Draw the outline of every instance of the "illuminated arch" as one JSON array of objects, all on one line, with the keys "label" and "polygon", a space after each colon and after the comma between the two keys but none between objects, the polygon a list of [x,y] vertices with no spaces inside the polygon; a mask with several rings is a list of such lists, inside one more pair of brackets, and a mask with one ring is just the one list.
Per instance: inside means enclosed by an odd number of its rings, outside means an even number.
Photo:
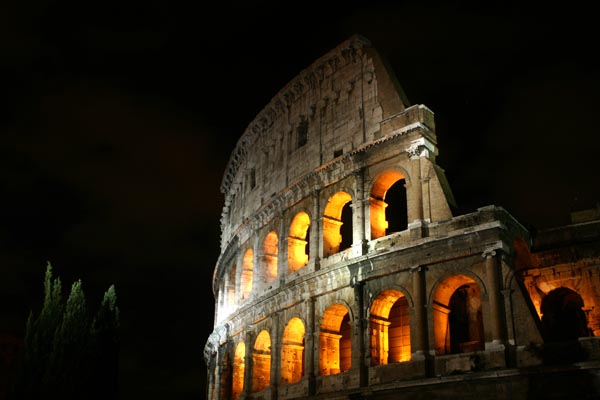
[{"label": "illuminated arch", "polygon": [[245,342],[240,342],[237,346],[234,355],[233,367],[232,388],[231,392],[232,396],[232,399],[236,399],[242,394],[244,387],[245,361]]},{"label": "illuminated arch", "polygon": [[344,305],[338,304],[334,304],[327,309],[323,315],[319,337],[319,370],[321,375],[329,375],[347,371],[351,368],[351,329],[348,309]]},{"label": "illuminated arch", "polygon": [[241,296],[241,300],[247,299],[252,291],[253,284],[254,270],[254,253],[252,249],[248,248],[244,254],[242,266],[242,270],[240,284]]},{"label": "illuminated arch", "polygon": [[271,342],[269,333],[266,330],[262,330],[259,334],[256,339],[252,356],[253,357],[252,370],[252,391],[255,392],[261,391],[270,385],[271,355]]},{"label": "illuminated arch", "polygon": [[299,318],[295,317],[288,322],[285,328],[282,339],[281,360],[281,379],[282,383],[292,383],[300,381],[304,373],[304,346],[305,328],[303,323]]},{"label": "illuminated arch", "polygon": [[433,317],[435,350],[438,355],[469,352],[479,350],[483,350],[485,345],[481,302],[481,289],[475,278],[462,274],[448,277],[438,284],[433,297],[433,307],[432,311]]},{"label": "illuminated arch", "polygon": [[229,309],[236,305],[236,283],[237,267],[234,263],[230,268],[229,272],[227,290],[227,300],[226,302]]},{"label": "illuminated arch", "polygon": [[288,241],[288,272],[293,272],[307,265],[309,256],[308,251],[308,232],[310,224],[310,218],[307,213],[302,211],[295,216],[290,226]]},{"label": "illuminated arch", "polygon": [[407,299],[400,291],[391,289],[381,292],[375,299],[370,308],[370,323],[371,365],[385,365],[389,363],[410,361],[411,357],[409,305]]},{"label": "illuminated arch", "polygon": [[[407,228],[407,214],[406,191],[404,187],[405,177],[401,172],[394,170],[390,170],[381,174],[375,181],[371,189],[370,198],[370,213],[371,239],[382,237],[394,231],[399,231]],[[393,204],[388,204],[388,191],[393,188],[394,194],[394,199]],[[395,226],[389,226],[392,219]],[[391,205],[391,209],[387,210],[387,209]]]},{"label": "illuminated arch", "polygon": [[261,276],[262,282],[266,285],[270,284],[277,276],[278,272],[278,237],[275,231],[272,231],[267,234],[263,243],[261,270]]},{"label": "illuminated arch", "polygon": [[[326,206],[325,207],[323,221],[323,255],[326,257],[336,253],[344,249],[339,249],[343,239],[341,232],[341,228],[344,223],[351,223],[351,218],[347,221],[342,221],[342,212],[344,208],[353,199],[347,192],[337,192],[329,198]],[[347,237],[343,242],[348,243]],[[349,242],[351,243],[351,237]]]}]

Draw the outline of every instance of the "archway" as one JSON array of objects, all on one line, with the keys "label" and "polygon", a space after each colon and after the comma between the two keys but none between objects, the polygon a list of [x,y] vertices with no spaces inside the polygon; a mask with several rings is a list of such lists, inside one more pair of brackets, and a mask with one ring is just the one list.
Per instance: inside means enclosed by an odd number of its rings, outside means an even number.
[{"label": "archway", "polygon": [[229,270],[227,290],[227,300],[226,302],[229,309],[236,305],[236,283],[237,267],[234,263]]},{"label": "archway", "polygon": [[590,332],[587,323],[587,318],[583,310],[584,302],[581,296],[575,291],[569,288],[561,286],[548,292],[543,298],[541,304],[541,322],[545,340],[552,342],[575,340],[580,337],[589,336]]},{"label": "archway", "polygon": [[[231,395],[232,370],[231,365],[230,356],[229,352],[224,354],[221,364],[220,376],[217,367],[212,371],[213,379],[212,377],[213,383],[211,391],[213,398],[219,398],[228,399],[233,398]],[[218,387],[220,387],[219,391],[220,395],[219,397],[215,397],[217,393],[217,386],[216,384],[217,380],[219,383]]]},{"label": "archway", "polygon": [[[337,192],[329,198],[324,210],[323,223],[323,256],[327,257],[333,254],[337,253],[341,250],[346,249],[341,247],[343,242],[346,247],[348,242],[352,245],[352,232],[347,233],[347,229],[342,230],[342,226],[348,223],[347,212],[345,213],[346,220],[342,220],[344,209],[351,209],[347,206],[351,201],[351,196],[345,192]],[[351,237],[342,237],[342,231],[345,235]],[[349,222],[351,223],[351,212]]]},{"label": "archway", "polygon": [[270,284],[277,276],[278,272],[278,237],[275,231],[272,231],[267,234],[263,243],[263,250],[261,268],[261,275],[263,283],[266,285]]},{"label": "archway", "polygon": [[250,296],[252,289],[253,285],[254,271],[254,253],[252,249],[248,248],[245,253],[243,258],[241,278],[240,282],[241,296],[241,300],[245,300]]},{"label": "archway", "polygon": [[348,310],[344,305],[338,304],[334,304],[327,309],[323,315],[319,337],[319,370],[321,375],[328,375],[335,374],[349,370],[351,366],[351,329]]},{"label": "archway", "polygon": [[370,199],[370,209],[371,239],[382,237],[394,231],[401,231],[407,229],[407,204],[405,184],[405,178],[403,174],[397,171],[391,170],[383,173],[378,177],[371,188]]},{"label": "archway", "polygon": [[309,256],[308,247],[308,234],[310,223],[310,218],[306,212],[298,212],[291,223],[288,240],[288,272],[293,272],[307,265]]},{"label": "archway", "polygon": [[474,279],[465,275],[455,275],[446,279],[437,286],[433,301],[433,313],[435,348],[437,355],[471,352],[484,349],[485,345],[481,302],[481,289]]},{"label": "archway", "polygon": [[411,357],[410,332],[410,319],[408,302],[404,295],[398,290],[385,290],[378,295],[373,302],[370,311],[371,353],[371,365],[385,365],[389,363],[409,361]]},{"label": "archway", "polygon": [[286,326],[283,335],[281,353],[281,379],[282,383],[291,383],[298,382],[302,377],[304,373],[304,343],[305,329],[304,325],[300,319],[296,317],[290,320]]},{"label": "archway", "polygon": [[259,334],[256,339],[252,356],[253,357],[252,370],[252,391],[255,392],[261,391],[270,385],[271,355],[271,342],[269,333],[266,330],[262,330]]},{"label": "archway", "polygon": [[245,346],[244,342],[240,342],[237,346],[234,355],[233,367],[232,386],[232,399],[236,399],[240,396],[243,391],[244,387],[245,363]]}]

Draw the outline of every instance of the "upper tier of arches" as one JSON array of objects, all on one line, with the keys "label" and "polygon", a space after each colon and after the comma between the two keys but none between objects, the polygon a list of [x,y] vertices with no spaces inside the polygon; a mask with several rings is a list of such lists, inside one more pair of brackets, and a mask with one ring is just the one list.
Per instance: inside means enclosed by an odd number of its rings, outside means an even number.
[{"label": "upper tier of arches", "polygon": [[223,250],[245,220],[281,201],[281,197],[290,198],[288,191],[299,185],[309,176],[348,157],[375,142],[391,135],[400,128],[420,120],[433,131],[433,118],[430,112],[415,109],[407,113],[409,103],[392,73],[386,68],[381,56],[372,48],[369,40],[355,35],[335,48],[302,71],[274,96],[249,125],[240,138],[225,169],[221,189],[225,197],[221,221]]}]

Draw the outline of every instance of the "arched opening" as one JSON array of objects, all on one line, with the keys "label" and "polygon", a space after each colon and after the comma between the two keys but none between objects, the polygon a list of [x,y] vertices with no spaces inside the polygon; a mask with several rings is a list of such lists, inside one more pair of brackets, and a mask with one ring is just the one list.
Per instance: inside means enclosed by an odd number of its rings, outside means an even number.
[{"label": "arched opening", "polygon": [[436,354],[440,355],[470,352],[484,349],[484,336],[481,301],[481,290],[475,280],[465,275],[453,275],[439,284],[434,296],[433,305],[434,337]]},{"label": "arched opening", "polygon": [[237,266],[233,263],[229,272],[227,290],[227,304],[229,307],[229,309],[236,305],[235,295],[236,293],[236,284]]},{"label": "arched opening", "polygon": [[243,391],[244,387],[245,361],[245,346],[244,342],[240,342],[237,346],[234,355],[233,367],[232,388],[231,392],[232,396],[232,399],[236,399],[240,396]]},{"label": "arched opening", "polygon": [[555,342],[573,340],[590,335],[587,319],[583,309],[584,305],[583,298],[575,291],[569,288],[561,286],[550,291],[543,298],[541,304],[541,318],[542,328],[545,340],[549,342]]},{"label": "arched opening", "polygon": [[281,353],[281,380],[283,384],[298,382],[302,377],[304,373],[304,343],[305,329],[304,325],[300,319],[295,317],[290,320],[286,326],[283,335]]},{"label": "arched opening", "polygon": [[[220,396],[217,398],[229,399],[231,394],[232,370],[230,362],[229,353],[225,353],[222,359],[221,365],[220,376],[217,368],[214,369],[213,374],[213,382],[219,382],[220,392]],[[213,395],[211,398],[216,398],[215,396],[217,392],[217,386],[218,385],[214,384],[211,391]]]},{"label": "arched opening", "polygon": [[252,290],[253,283],[254,267],[254,253],[252,249],[248,248],[245,253],[243,259],[241,279],[240,283],[241,295],[241,300],[245,300],[249,297]]},{"label": "arched opening", "polygon": [[370,313],[370,321],[371,365],[385,365],[389,363],[410,361],[411,357],[410,334],[410,319],[408,302],[404,295],[399,291],[395,290],[385,290],[376,297],[371,306]]},{"label": "arched opening", "polygon": [[377,178],[372,187],[370,197],[370,211],[371,239],[382,237],[392,232],[405,230],[407,227],[407,204],[405,184],[405,179],[403,174],[397,171],[386,171]]},{"label": "arched opening", "polygon": [[293,272],[307,265],[309,256],[308,251],[308,237],[310,222],[310,218],[306,212],[299,212],[294,218],[291,224],[288,240],[288,272]]},{"label": "arched opening", "polygon": [[262,330],[257,337],[254,345],[252,371],[252,391],[255,392],[261,391],[270,385],[271,355],[271,343],[270,336],[266,330]]},{"label": "arched opening", "polygon": [[263,251],[261,269],[262,280],[265,285],[269,284],[277,277],[278,271],[278,237],[276,232],[272,231],[267,234],[263,243]]},{"label": "arched opening", "polygon": [[226,307],[226,293],[225,286],[226,288],[225,282],[221,281],[219,284],[218,294],[218,298],[219,314],[223,313]]},{"label": "arched opening", "polygon": [[343,224],[347,223],[348,217],[346,214],[346,221],[343,220],[343,209],[350,210],[350,226],[352,221],[351,208],[345,206],[350,204],[351,200],[351,196],[345,192],[338,192],[329,198],[324,210],[323,225],[323,253],[324,257],[337,253],[343,249],[341,246],[343,242],[346,247],[348,242],[352,243],[352,232],[346,234],[345,243],[342,232],[347,232],[347,228],[342,231]]},{"label": "arched opening", "polygon": [[351,329],[349,315],[347,308],[340,304],[336,304],[329,307],[325,312],[323,316],[319,337],[319,369],[321,375],[329,375],[336,374],[349,370],[351,366]]}]

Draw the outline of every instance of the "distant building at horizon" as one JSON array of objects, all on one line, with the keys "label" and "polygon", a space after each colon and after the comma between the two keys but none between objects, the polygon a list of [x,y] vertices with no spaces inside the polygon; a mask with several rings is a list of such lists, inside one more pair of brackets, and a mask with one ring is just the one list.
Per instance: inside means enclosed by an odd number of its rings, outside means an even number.
[{"label": "distant building at horizon", "polygon": [[454,199],[443,169],[435,162],[438,152],[434,113],[424,105],[410,105],[392,72],[367,39],[355,35],[304,69],[268,103],[244,132],[231,155],[220,187],[226,198],[221,219],[221,251],[212,277],[215,300],[214,329],[205,346],[208,399],[371,399],[460,397],[474,399],[542,398],[546,396],[600,398],[600,211],[592,210],[572,213],[572,225],[531,233],[501,207],[490,205],[464,215],[454,215]]}]

